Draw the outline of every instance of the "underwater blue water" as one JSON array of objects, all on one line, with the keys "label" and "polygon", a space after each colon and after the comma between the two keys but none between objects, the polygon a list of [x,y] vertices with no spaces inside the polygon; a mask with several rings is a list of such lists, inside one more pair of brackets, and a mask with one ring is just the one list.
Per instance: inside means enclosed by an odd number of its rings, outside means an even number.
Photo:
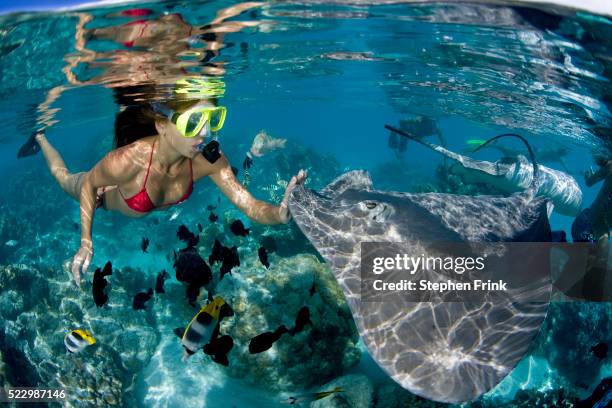
[{"label": "underwater blue water", "polygon": [[[347,169],[370,170],[375,185],[386,190],[423,192],[444,186],[439,171],[441,156],[411,141],[404,153],[389,148],[385,125],[420,115],[432,118],[450,150],[469,155],[467,141],[510,132],[524,135],[535,148],[566,147],[565,168],[558,162],[541,163],[574,176],[582,189],[584,208],[594,200],[601,186],[586,187],[582,173],[594,164],[593,154],[612,154],[610,99],[610,45],[612,23],[608,18],[560,9],[555,11],[468,3],[436,4],[296,1],[271,3],[233,17],[229,21],[253,21],[258,23],[224,34],[219,53],[206,63],[190,56],[188,51],[203,54],[208,40],[184,34],[180,27],[160,26],[160,37],[138,39],[135,47],[123,46],[118,28],[113,39],[84,36],[85,50],[77,46],[76,29],[79,16],[91,16],[86,29],[121,27],[137,18],[160,21],[167,15],[180,15],[187,26],[199,27],[209,23],[219,10],[237,4],[231,1],[165,2],[92,7],[76,12],[0,15],[0,204],[5,221],[0,229],[0,265],[34,265],[41,270],[52,269],[68,283],[62,264],[77,252],[79,240],[79,206],[54,182],[41,155],[16,160],[16,152],[32,131],[44,129],[49,141],[61,153],[70,171],[87,171],[112,148],[118,83],[157,85],[162,89],[185,75],[207,75],[216,68],[227,86],[221,103],[229,109],[225,125],[219,136],[222,149],[243,180],[242,160],[260,129],[277,138],[287,138],[287,147],[255,160],[249,191],[259,199],[278,202],[283,190],[273,195],[269,187],[287,180],[301,168],[309,168],[309,187],[318,189]],[[225,223],[238,218],[251,225],[208,180],[202,180],[188,201],[140,220],[97,210],[94,223],[95,268],[111,259],[115,268],[132,268],[150,282],[162,268],[169,271],[178,294],[184,289],[174,280],[172,250],[179,248],[175,230],[183,223],[194,229],[198,222],[209,228],[207,205],[221,202],[215,211]],[[145,406],[175,406],[200,400],[206,406],[271,406],[296,390],[284,383],[268,388],[252,384],[253,376],[228,375],[211,361],[197,365],[181,363],[179,342],[170,332],[160,333],[153,355],[135,377],[134,399]],[[509,407],[518,389],[546,391],[565,389],[585,399],[602,378],[610,375],[610,360],[590,362],[587,388],[575,386],[575,377],[584,368],[553,366],[540,351],[522,361],[515,371],[489,395],[502,395]],[[345,370],[379,380],[386,378],[364,351],[360,362]],[[579,333],[574,340],[542,342],[544,348],[557,344],[589,350],[589,333]],[[565,230],[569,236],[574,217],[553,213],[550,219],[552,230]],[[593,330],[594,342],[612,340],[605,318]],[[149,15],[132,18],[119,13],[135,7],[151,10]],[[40,108],[50,90],[62,86],[60,96],[44,109]],[[493,162],[502,156],[490,148],[472,156]],[[601,303],[588,312],[611,316],[610,303]],[[254,240],[240,241],[242,256],[258,242]],[[141,238],[147,236],[153,241],[148,253],[141,252]],[[502,144],[524,152],[524,147],[512,139]],[[255,231],[275,234],[275,228],[252,226]],[[303,235],[293,254],[308,246]],[[425,136],[430,143],[440,143],[436,136]],[[282,256],[276,254],[272,263],[280,263]],[[172,43],[157,46],[165,37]],[[219,234],[229,240],[227,229]]]}]

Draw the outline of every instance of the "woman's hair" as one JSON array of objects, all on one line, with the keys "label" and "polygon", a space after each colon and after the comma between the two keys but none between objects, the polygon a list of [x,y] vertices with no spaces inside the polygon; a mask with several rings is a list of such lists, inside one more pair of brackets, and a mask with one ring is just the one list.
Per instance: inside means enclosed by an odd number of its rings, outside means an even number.
[{"label": "woman's hair", "polygon": [[130,144],[137,140],[157,133],[155,126],[156,115],[150,108],[145,105],[132,105],[127,107],[117,114],[115,121],[114,142],[114,148],[119,148]]},{"label": "woman's hair", "polygon": [[[165,118],[153,110],[149,102],[133,99],[136,95],[144,99],[152,99],[151,85],[140,85],[142,86],[123,87],[114,89],[115,97],[116,102],[121,106],[127,106],[123,110],[118,113],[115,119],[114,136],[114,149],[119,148],[130,144],[140,139],[157,134],[155,122]],[[177,99],[161,102],[176,112],[183,112],[202,101],[197,99]],[[216,105],[216,99],[209,99],[210,102]]]}]

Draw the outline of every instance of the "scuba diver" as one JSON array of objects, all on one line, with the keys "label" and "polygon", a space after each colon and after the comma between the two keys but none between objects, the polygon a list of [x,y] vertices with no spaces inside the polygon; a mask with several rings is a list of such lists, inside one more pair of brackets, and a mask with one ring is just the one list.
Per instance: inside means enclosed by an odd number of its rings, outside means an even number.
[{"label": "scuba diver", "polygon": [[286,143],[286,139],[276,138],[269,135],[265,130],[261,130],[254,138],[252,144],[243,161],[244,178],[243,185],[248,186],[250,179],[250,169],[253,164],[253,158],[256,157],[260,158],[271,151],[284,148]]},{"label": "scuba diver", "polygon": [[[589,187],[603,181],[602,186],[597,196],[589,208],[589,220],[592,227],[594,240],[597,241],[603,239],[607,240],[610,236],[610,229],[612,225],[612,159],[606,158],[602,156],[596,156],[595,162],[599,168],[598,170],[589,169],[585,174],[585,184]],[[572,225],[572,233],[574,229]]]},{"label": "scuba diver", "polygon": [[582,210],[575,219],[571,227],[572,242],[591,244],[586,247],[587,252],[581,267],[573,265],[570,260],[555,285],[563,291],[568,296],[588,301],[611,301],[612,292],[610,276],[610,263],[612,259],[610,255],[610,228],[612,224],[612,160],[601,156],[596,156],[595,162],[599,168],[598,170],[589,169],[585,174],[585,184],[589,187],[603,181],[602,187],[590,207]]},{"label": "scuba diver", "polygon": [[[20,158],[42,151],[51,173],[65,192],[80,202],[81,230],[81,245],[73,259],[71,271],[76,283],[80,286],[81,274],[87,271],[93,256],[93,247],[91,231],[95,211],[99,207],[133,217],[141,217],[154,210],[161,210],[185,201],[192,194],[194,182],[209,176],[227,198],[253,221],[265,224],[277,224],[289,222],[288,198],[295,185],[305,182],[307,174],[302,170],[288,182],[283,200],[279,206],[255,199],[236,178],[227,159],[219,149],[218,141],[214,140],[206,144],[205,140],[222,129],[227,111],[226,107],[217,105],[217,99],[224,91],[224,83],[218,80],[200,78],[179,79],[174,92],[179,96],[168,101],[130,105],[118,114],[115,121],[114,149],[108,153],[88,172],[71,173],[58,152],[49,142],[43,133],[34,134],[20,150]],[[195,93],[198,99],[192,99]]]}]

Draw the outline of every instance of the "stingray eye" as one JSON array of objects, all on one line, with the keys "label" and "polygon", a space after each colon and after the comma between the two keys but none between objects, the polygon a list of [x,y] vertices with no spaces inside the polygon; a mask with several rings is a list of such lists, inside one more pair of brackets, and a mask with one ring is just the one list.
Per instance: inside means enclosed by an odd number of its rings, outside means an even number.
[{"label": "stingray eye", "polygon": [[368,209],[374,209],[377,205],[377,203],[373,202],[366,202],[365,204]]}]

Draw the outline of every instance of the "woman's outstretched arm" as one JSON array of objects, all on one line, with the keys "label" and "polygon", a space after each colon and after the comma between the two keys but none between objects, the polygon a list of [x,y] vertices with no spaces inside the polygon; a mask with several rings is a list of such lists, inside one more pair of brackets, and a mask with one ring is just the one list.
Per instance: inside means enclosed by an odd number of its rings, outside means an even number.
[{"label": "woman's outstretched arm", "polygon": [[142,168],[141,157],[138,152],[142,148],[136,144],[112,151],[96,164],[92,170],[86,175],[81,188],[80,201],[81,241],[79,250],[73,259],[71,270],[76,283],[80,286],[81,273],[86,273],[93,256],[92,230],[93,218],[96,208],[97,188],[124,184],[137,175],[140,168]]},{"label": "woman's outstretched arm", "polygon": [[255,199],[236,178],[226,157],[222,154],[220,158],[213,164],[209,163],[206,159],[201,156],[197,156],[193,161],[194,169],[194,180],[208,175],[235,206],[236,205],[247,217],[256,222],[263,224],[272,224],[287,223],[290,218],[288,208],[288,201],[290,193],[296,185],[304,182],[307,175],[302,169],[297,176],[292,177],[285,191],[284,198],[279,206],[276,206],[261,200]]}]

